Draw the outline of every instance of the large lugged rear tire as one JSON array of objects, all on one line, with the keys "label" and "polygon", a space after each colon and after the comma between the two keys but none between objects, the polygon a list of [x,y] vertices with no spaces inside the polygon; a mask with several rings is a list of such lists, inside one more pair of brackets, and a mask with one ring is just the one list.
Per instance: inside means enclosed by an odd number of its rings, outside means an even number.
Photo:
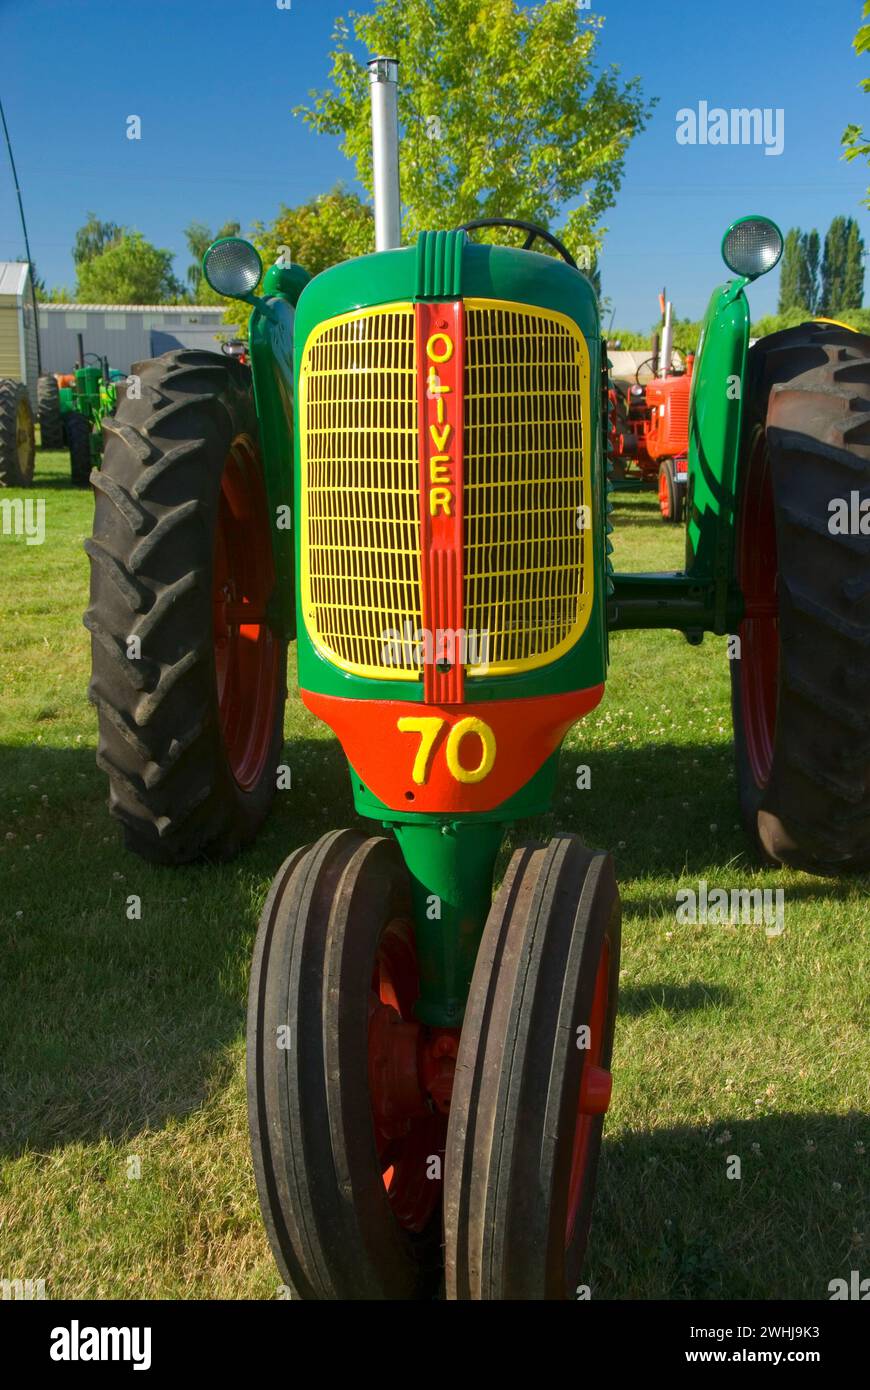
[{"label": "large lugged rear tire", "polygon": [[813,873],[830,874],[870,869],[870,515],[856,534],[838,534],[830,529],[832,501],[842,499],[851,507],[870,497],[870,337],[829,325],[810,323],[763,338],[751,351],[748,406],[738,510],[736,569],[749,615],[740,627],[741,657],[730,664],[739,794],[745,823],[765,856]]},{"label": "large lugged rear tire", "polygon": [[91,427],[89,421],[78,411],[73,410],[67,413],[65,422],[66,438],[69,453],[71,482],[73,486],[85,488],[90,484],[91,460]]},{"label": "large lugged rear tire", "polygon": [[64,442],[64,435],[60,404],[59,387],[55,376],[51,374],[44,374],[38,377],[37,388],[38,420],[42,447],[49,449],[62,449]]},{"label": "large lugged rear tire", "polygon": [[11,379],[0,379],[0,487],[26,487],[31,485],[34,471],[35,447],[34,419],[25,384]]},{"label": "large lugged rear tire", "polygon": [[92,634],[93,674],[89,693],[99,712],[98,764],[109,776],[110,810],[123,823],[127,847],[154,862],[179,863],[202,857],[227,858],[253,837],[267,813],[276,784],[286,693],[286,643],[267,625],[266,606],[274,588],[269,519],[261,471],[249,370],[220,355],[181,349],[133,368],[141,380],[141,399],[121,398],[116,415],[105,422],[106,446],[102,470],[92,472],[96,501],[93,537],[84,544],[91,560],[91,603],[84,620]]}]

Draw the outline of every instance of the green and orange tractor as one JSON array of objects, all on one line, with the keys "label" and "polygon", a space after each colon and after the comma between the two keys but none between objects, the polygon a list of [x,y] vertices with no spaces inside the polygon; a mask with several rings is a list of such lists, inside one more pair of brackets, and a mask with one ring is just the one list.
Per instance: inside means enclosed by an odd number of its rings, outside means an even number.
[{"label": "green and orange tractor", "polygon": [[725,232],[722,252],[733,277],[711,294],[691,379],[686,566],[678,573],[617,574],[611,564],[607,438],[608,367],[594,291],[566,248],[545,229],[523,223],[524,247],[476,242],[477,222],[400,243],[395,63],[371,61],[377,251],[311,277],[294,265],[262,269],[256,249],[237,237],[216,241],[203,260],[210,285],[251,305],[248,363],[185,349],[136,367],[143,389],[110,417],[91,540],[92,697],[99,714],[99,759],[130,849],[163,865],[231,856],[257,834],[281,773],[288,644],[296,638],[301,699],[341,740],[358,815],[380,829],[341,829],[289,850],[263,908],[252,971],[248,1031],[248,1090],[253,1159],[263,1215],[280,1273],[296,1298],[423,1298],[441,1286],[450,1300],[561,1299],[576,1297],[609,1098],[620,947],[620,904],[612,858],[569,832],[516,849],[493,895],[496,860],[508,825],[549,807],[565,732],[604,697],[610,632],[640,627],[733,635],[731,671],[739,799],[747,830],[761,856],[825,875],[870,867],[870,536],[831,533],[828,503],[870,490],[870,339],[830,324],[806,324],[750,346],[746,285],[778,263],[783,237],[767,217],[740,217]]},{"label": "green and orange tractor", "polygon": [[[47,426],[56,447],[65,441],[69,452],[71,480],[75,487],[89,487],[91,470],[100,466],[103,449],[103,421],[116,410],[118,386],[126,380],[126,374],[110,367],[107,357],[84,351],[83,336],[78,334],[78,364],[73,372],[40,379],[45,386],[45,401],[41,403],[42,439],[46,443]],[[49,391],[49,383],[54,383],[54,391]]]}]

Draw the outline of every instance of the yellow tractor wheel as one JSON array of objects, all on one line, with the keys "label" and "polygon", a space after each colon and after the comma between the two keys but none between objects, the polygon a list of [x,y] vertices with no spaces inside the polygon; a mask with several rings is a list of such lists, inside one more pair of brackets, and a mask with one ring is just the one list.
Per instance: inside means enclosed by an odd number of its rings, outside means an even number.
[{"label": "yellow tractor wheel", "polygon": [[26,388],[22,382],[3,378],[0,382],[0,487],[26,487],[31,485],[34,471],[35,443],[34,416]]}]

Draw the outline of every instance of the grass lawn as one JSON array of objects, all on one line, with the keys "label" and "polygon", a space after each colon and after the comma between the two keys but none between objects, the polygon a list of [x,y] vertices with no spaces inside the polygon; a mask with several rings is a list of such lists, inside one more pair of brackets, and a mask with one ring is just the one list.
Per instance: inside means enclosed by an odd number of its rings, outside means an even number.
[{"label": "grass lawn", "polygon": [[[261,1226],[248,1154],[244,1088],[244,1010],[249,964],[258,913],[273,873],[290,849],[354,819],[341,749],[291,693],[286,730],[292,777],[256,847],[230,866],[169,871],[148,867],[125,852],[106,808],[106,781],[95,765],[96,719],[86,697],[90,641],[81,623],[89,578],[82,542],[91,527],[92,495],[68,489],[66,456],[40,452],[33,496],[47,499],[45,545],[0,535],[0,977],[0,1278],[45,1278],[48,1298],[272,1298],[279,1282]],[[611,677],[604,704],[568,735],[555,810],[544,829],[569,829],[614,852],[624,902],[622,987],[615,1074],[586,1276],[594,1298],[827,1298],[830,1279],[870,1267],[867,995],[870,881],[827,879],[758,867],[737,824],[724,638],[692,648],[676,633],[628,633],[611,638]],[[680,925],[675,921],[675,893],[703,879],[713,888],[783,888],[786,931],[775,938],[752,926]],[[650,494],[618,502],[615,561],[624,568],[674,568],[681,562],[682,534],[661,526]],[[128,893],[142,897],[142,921],[125,918]],[[580,763],[591,768],[591,789],[575,788]],[[733,1155],[742,1162],[739,1180],[726,1176]]]}]

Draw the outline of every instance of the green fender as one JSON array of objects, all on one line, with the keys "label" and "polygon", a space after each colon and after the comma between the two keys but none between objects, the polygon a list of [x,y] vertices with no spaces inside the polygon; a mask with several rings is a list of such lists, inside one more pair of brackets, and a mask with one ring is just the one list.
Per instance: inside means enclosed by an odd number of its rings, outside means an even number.
[{"label": "green fender", "polygon": [[715,289],[704,318],[695,364],[690,403],[690,418],[686,573],[693,582],[709,588],[712,600],[713,631],[720,635],[732,630],[740,608],[732,580],[737,477],[742,427],[749,333],[749,307],[744,290],[747,280],[739,278]]},{"label": "green fender", "polygon": [[269,509],[276,582],[268,616],[271,626],[282,636],[291,639],[295,636],[295,588],[292,521],[293,511],[293,470],[294,372],[293,349],[295,306],[302,289],[311,277],[300,266],[282,267],[276,265],[267,270],[263,286],[266,297],[257,301],[249,323],[249,348],[266,492]]}]

